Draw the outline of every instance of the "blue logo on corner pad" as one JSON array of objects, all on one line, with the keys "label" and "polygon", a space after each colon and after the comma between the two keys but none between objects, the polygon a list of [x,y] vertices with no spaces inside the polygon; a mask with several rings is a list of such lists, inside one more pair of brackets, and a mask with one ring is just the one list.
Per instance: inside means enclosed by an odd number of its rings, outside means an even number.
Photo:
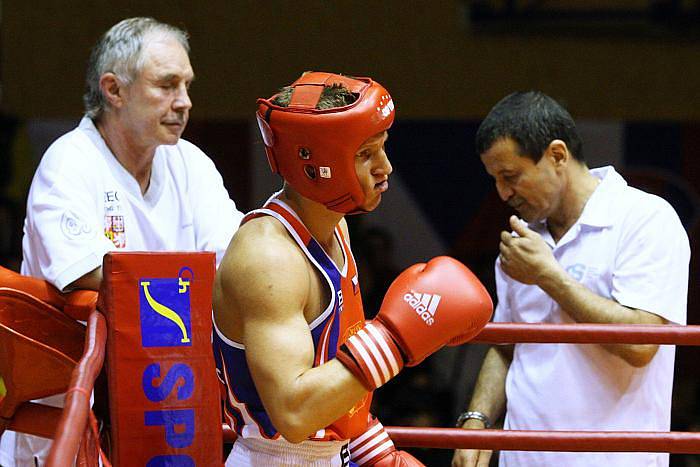
[{"label": "blue logo on corner pad", "polygon": [[176,278],[139,278],[139,300],[142,347],[158,347],[191,346],[190,288],[193,277],[193,271],[188,267],[183,267]]}]

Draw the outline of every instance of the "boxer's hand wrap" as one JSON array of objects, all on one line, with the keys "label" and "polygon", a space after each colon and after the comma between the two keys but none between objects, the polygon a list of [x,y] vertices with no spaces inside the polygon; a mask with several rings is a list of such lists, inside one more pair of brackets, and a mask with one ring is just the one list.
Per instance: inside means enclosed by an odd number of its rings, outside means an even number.
[{"label": "boxer's hand wrap", "polygon": [[403,367],[403,358],[398,347],[382,324],[375,320],[366,322],[366,326],[352,336],[341,346],[336,356],[362,383],[370,392],[379,387],[398,374]]},{"label": "boxer's hand wrap", "polygon": [[360,467],[371,465],[378,460],[396,450],[394,444],[389,437],[380,421],[370,414],[368,429],[361,435],[352,439],[349,444],[350,456],[351,460],[356,463]]},{"label": "boxer's hand wrap", "polygon": [[406,452],[396,450],[395,446],[380,422],[370,414],[368,418],[368,429],[361,435],[355,438],[351,439],[349,446],[351,461],[355,463],[360,467],[424,467],[422,463]]}]

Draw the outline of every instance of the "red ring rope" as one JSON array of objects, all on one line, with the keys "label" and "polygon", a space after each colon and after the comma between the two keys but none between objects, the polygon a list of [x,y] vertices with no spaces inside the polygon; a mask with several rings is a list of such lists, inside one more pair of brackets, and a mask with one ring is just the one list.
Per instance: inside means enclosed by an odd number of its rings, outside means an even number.
[{"label": "red ring rope", "polygon": [[[386,427],[387,432],[397,446],[452,449],[469,448],[500,450],[597,452],[645,452],[700,453],[700,433],[672,432],[628,432],[479,430],[468,430],[451,428]],[[568,324],[526,323],[490,323],[471,342],[484,343],[602,343],[700,345],[700,326],[599,324],[577,323]],[[224,424],[224,442],[232,443],[237,435]]]},{"label": "red ring rope", "polygon": [[[681,453],[700,453],[700,433],[672,432],[614,432],[572,431],[528,431],[506,430],[468,430],[455,428],[413,427],[404,427],[388,426],[386,430],[396,446],[450,449],[464,449],[469,448],[495,450],[602,452],[658,452]],[[227,425],[223,425],[224,443],[234,443],[237,434]]]},{"label": "red ring rope", "polygon": [[90,406],[90,395],[96,379],[104,362],[107,327],[105,317],[98,311],[94,310],[89,316],[85,341],[84,354],[72,374],[69,388],[66,392],[65,407],[55,433],[54,442],[46,463],[47,467],[71,465],[78,453],[81,439],[89,422]]},{"label": "red ring rope", "polygon": [[472,448],[498,450],[549,451],[604,452],[658,452],[681,453],[700,453],[700,433],[672,432],[603,432],[581,431],[527,431],[505,430],[471,430],[450,428],[386,427],[386,431],[397,446],[454,449]]},{"label": "red ring rope", "polygon": [[470,342],[481,343],[608,343],[635,344],[669,344],[695,346],[700,345],[700,326],[663,325],[583,324],[585,323],[565,324],[525,323],[490,323]]}]

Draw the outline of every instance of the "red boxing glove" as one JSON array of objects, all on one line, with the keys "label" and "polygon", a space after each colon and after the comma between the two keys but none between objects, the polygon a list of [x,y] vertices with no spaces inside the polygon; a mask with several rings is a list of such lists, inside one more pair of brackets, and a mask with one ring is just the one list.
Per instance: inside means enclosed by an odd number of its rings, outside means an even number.
[{"label": "red boxing glove", "polygon": [[411,467],[424,467],[424,465],[407,452],[397,450],[380,422],[370,414],[368,421],[369,422],[367,431],[361,435],[351,440],[349,444],[350,455],[350,459],[360,467],[398,467],[402,466]]},{"label": "red boxing glove", "polygon": [[401,273],[389,288],[376,318],[349,339],[338,351],[337,358],[370,390],[377,388],[397,374],[403,366],[414,366],[446,344],[457,345],[471,339],[489,322],[493,311],[493,305],[489,294],[473,273],[461,263],[451,258],[443,256],[412,266]]}]

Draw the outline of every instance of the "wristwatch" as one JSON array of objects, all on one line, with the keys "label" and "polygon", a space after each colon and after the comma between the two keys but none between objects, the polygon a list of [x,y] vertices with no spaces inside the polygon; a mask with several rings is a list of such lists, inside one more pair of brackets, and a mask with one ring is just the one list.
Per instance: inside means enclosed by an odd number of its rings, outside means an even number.
[{"label": "wristwatch", "polygon": [[476,411],[467,411],[460,414],[457,419],[456,423],[456,427],[461,428],[466,421],[470,419],[476,419],[482,421],[487,429],[491,427],[491,422],[489,418],[484,414],[480,412]]}]

